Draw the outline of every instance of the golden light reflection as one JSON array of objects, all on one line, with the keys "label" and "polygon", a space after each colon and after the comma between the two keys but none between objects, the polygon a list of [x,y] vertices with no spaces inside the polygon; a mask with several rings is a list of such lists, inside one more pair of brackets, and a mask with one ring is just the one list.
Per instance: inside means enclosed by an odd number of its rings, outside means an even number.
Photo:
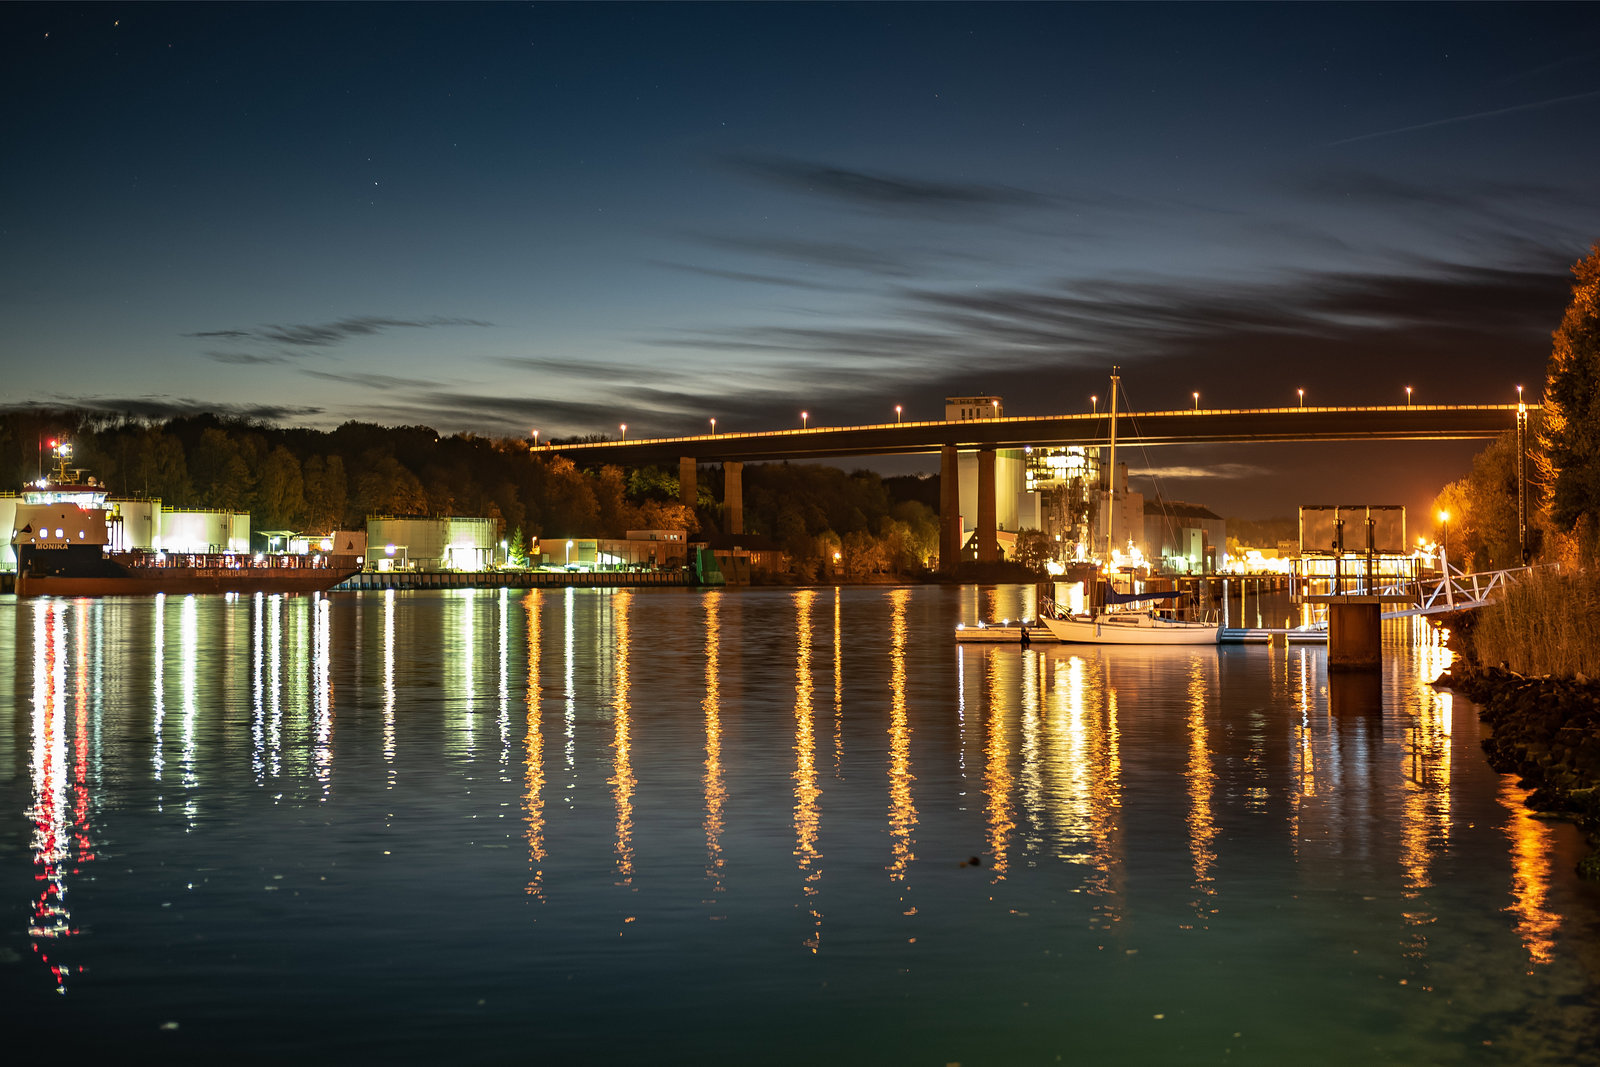
[{"label": "golden light reflection", "polygon": [[1011,657],[994,648],[987,657],[984,739],[987,849],[992,882],[1004,881],[1008,872],[1010,837],[1015,825],[1012,818],[1010,793],[1013,786],[1010,765],[1006,723],[1003,710],[1006,706],[1009,690],[1000,679],[998,668],[1003,654],[1007,663],[1012,662]]},{"label": "golden light reflection", "polygon": [[545,859],[543,793],[544,784],[541,709],[541,672],[540,665],[542,592],[535,589],[528,592],[523,601],[526,624],[526,658],[528,674],[526,689],[525,778],[525,804],[530,873],[526,893],[542,901],[543,864]]},{"label": "golden light reflection", "polygon": [[[63,941],[81,932],[72,925],[68,896],[68,875],[79,869],[73,861],[73,821],[70,813],[77,807],[87,808],[86,800],[71,795],[84,790],[83,784],[72,785],[68,759],[66,689],[66,603],[56,599],[39,599],[33,604],[33,681],[31,757],[32,798],[26,816],[32,825],[31,842],[38,891],[32,902],[28,932],[33,950],[54,977],[56,993],[66,994],[68,977],[82,970],[61,960]],[[80,844],[80,862],[92,859]],[[87,825],[78,828],[86,841]]]},{"label": "golden light reflection", "polygon": [[1084,891],[1093,899],[1090,928],[1105,930],[1120,922],[1123,866],[1120,850],[1121,778],[1119,720],[1116,694],[1106,679],[1092,669],[1096,662],[1079,655],[1043,655],[1050,682],[1045,691],[1045,744],[1049,752],[1052,775],[1049,806],[1055,817],[1056,851],[1061,860],[1087,868]]},{"label": "golden light reflection", "polygon": [[266,731],[267,773],[275,779],[281,772],[283,720],[283,614],[285,598],[281,595],[275,595],[267,599],[269,625],[267,635],[269,654],[268,664],[270,693]]},{"label": "golden light reflection", "polygon": [[576,707],[575,671],[575,588],[568,586],[565,591],[563,624],[564,630],[564,672],[563,687],[564,697],[563,720],[565,765],[570,779],[568,789],[562,792],[569,806],[573,803],[572,793],[576,777],[575,751]]},{"label": "golden light reflection", "polygon": [[719,590],[706,593],[704,602],[705,614],[705,693],[702,701],[705,729],[704,795],[705,799],[704,831],[706,844],[706,875],[712,881],[712,893],[723,893],[724,859],[721,841],[724,825],[723,811],[726,798],[721,752],[722,734],[720,700],[720,626],[719,611],[722,595]]},{"label": "golden light reflection", "polygon": [[842,734],[843,728],[842,611],[842,591],[837,585],[834,589],[833,638],[833,678],[834,688],[833,725],[834,773],[837,778],[841,772],[843,748]]},{"label": "golden light reflection", "polygon": [[628,614],[633,593],[625,589],[613,594],[612,605],[614,629],[613,775],[609,781],[612,786],[616,810],[616,834],[615,847],[617,868],[622,884],[631,886],[633,871],[633,846],[632,839],[633,817],[632,799],[636,786],[631,760],[630,715],[629,695],[630,679],[631,634]]},{"label": "golden light reflection", "polygon": [[457,618],[458,639],[455,645],[460,668],[459,683],[462,693],[462,733],[465,755],[470,761],[475,755],[476,736],[475,663],[476,643],[473,590],[457,590],[448,602]]},{"label": "golden light reflection", "polygon": [[817,844],[820,816],[818,805],[821,791],[817,784],[813,714],[812,639],[811,611],[815,597],[814,590],[802,590],[793,594],[796,636],[794,772],[795,796],[794,822],[796,837],[795,855],[800,872],[804,875],[803,893],[809,900],[807,907],[813,922],[813,929],[803,941],[814,954],[818,950],[822,918],[815,903],[821,871],[816,865],[821,856]]},{"label": "golden light reflection", "polygon": [[892,858],[888,868],[892,879],[904,882],[910,862],[914,859],[914,835],[918,818],[913,795],[910,750],[910,735],[906,695],[906,647],[908,635],[907,608],[911,594],[911,590],[897,589],[889,594],[892,609],[891,630],[891,712],[889,729],[889,822],[892,845]]},{"label": "golden light reflection", "polygon": [[1218,913],[1215,905],[1216,885],[1211,866],[1216,862],[1215,841],[1218,832],[1212,807],[1212,796],[1216,780],[1209,744],[1209,732],[1206,717],[1208,690],[1201,663],[1197,660],[1190,666],[1188,690],[1190,711],[1187,723],[1190,740],[1190,758],[1186,776],[1189,788],[1190,809],[1187,820],[1194,877],[1192,885],[1198,895],[1192,903],[1198,924],[1206,929],[1209,917]]},{"label": "golden light reflection", "polygon": [[[1404,898],[1408,902],[1403,916],[1413,935],[1402,949],[1409,958],[1425,957],[1428,941],[1422,928],[1436,921],[1423,898],[1423,891],[1431,885],[1431,862],[1439,847],[1448,840],[1451,827],[1451,694],[1419,685],[1420,704],[1406,731],[1407,760],[1401,807],[1400,848]],[[1449,663],[1449,652],[1441,647],[1429,647],[1429,637],[1440,632],[1424,624],[1414,632],[1417,661],[1433,661],[1441,671]],[[1439,671],[1429,674],[1422,670],[1430,682]]]},{"label": "golden light reflection", "polygon": [[1508,810],[1509,817],[1504,830],[1511,847],[1511,904],[1508,909],[1516,916],[1518,933],[1530,958],[1526,973],[1533,973],[1533,967],[1550,964],[1553,958],[1554,936],[1562,921],[1562,916],[1548,908],[1551,877],[1550,857],[1555,845],[1552,829],[1526,809],[1525,800],[1530,791],[1518,788],[1513,777],[1503,775],[1497,800]]},{"label": "golden light reflection", "polygon": [[1022,675],[1020,689],[1022,696],[1021,723],[1022,727],[1020,785],[1022,811],[1026,813],[1023,852],[1029,855],[1037,854],[1042,843],[1039,828],[1043,822],[1044,809],[1041,760],[1042,714],[1040,686],[1042,676],[1039,666],[1043,653],[1023,652],[1021,658]]}]

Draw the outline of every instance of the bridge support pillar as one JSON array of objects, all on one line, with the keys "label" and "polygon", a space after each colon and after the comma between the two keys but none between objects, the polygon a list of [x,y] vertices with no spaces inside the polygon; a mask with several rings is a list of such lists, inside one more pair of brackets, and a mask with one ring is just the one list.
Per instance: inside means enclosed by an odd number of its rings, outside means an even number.
[{"label": "bridge support pillar", "polygon": [[724,534],[743,534],[742,475],[743,462],[738,461],[725,461],[723,465],[724,471]]},{"label": "bridge support pillar", "polygon": [[995,563],[998,559],[996,481],[995,466],[996,454],[993,449],[983,449],[978,452],[977,487],[977,562],[982,563]]},{"label": "bridge support pillar", "polygon": [[1329,636],[1328,664],[1330,671],[1353,670],[1375,670],[1381,668],[1381,606],[1378,597],[1349,596],[1331,599],[1328,604]]},{"label": "bridge support pillar", "polygon": [[697,502],[697,466],[695,458],[691,456],[684,456],[679,459],[680,502],[690,508],[694,508]]},{"label": "bridge support pillar", "polygon": [[960,493],[958,459],[958,449],[954,446],[943,446],[941,450],[940,499],[939,519],[940,525],[940,571],[949,574],[957,573],[960,561],[962,524],[960,510]]}]

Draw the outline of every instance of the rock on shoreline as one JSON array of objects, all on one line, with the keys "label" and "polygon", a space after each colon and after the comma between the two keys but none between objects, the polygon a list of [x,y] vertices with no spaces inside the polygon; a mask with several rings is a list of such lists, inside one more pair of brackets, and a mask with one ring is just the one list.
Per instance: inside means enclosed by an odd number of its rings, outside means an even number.
[{"label": "rock on shoreline", "polygon": [[1588,836],[1591,852],[1578,864],[1578,873],[1586,879],[1600,879],[1600,683],[1579,675],[1573,678],[1525,677],[1505,669],[1476,667],[1460,660],[1436,683],[1462,693],[1480,706],[1480,718],[1492,726],[1492,734],[1482,742],[1491,767],[1501,773],[1518,774],[1521,787],[1534,789],[1526,802],[1532,810],[1573,818]]}]

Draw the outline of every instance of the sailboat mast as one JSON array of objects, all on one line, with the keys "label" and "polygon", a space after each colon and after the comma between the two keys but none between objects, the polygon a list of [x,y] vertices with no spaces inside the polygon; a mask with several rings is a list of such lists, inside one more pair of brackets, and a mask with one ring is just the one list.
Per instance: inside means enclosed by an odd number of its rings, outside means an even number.
[{"label": "sailboat mast", "polygon": [[1109,460],[1106,483],[1107,489],[1107,533],[1105,558],[1109,565],[1114,542],[1114,524],[1116,515],[1115,498],[1117,398],[1120,366],[1114,365],[1111,377],[1110,406],[1110,437]]}]

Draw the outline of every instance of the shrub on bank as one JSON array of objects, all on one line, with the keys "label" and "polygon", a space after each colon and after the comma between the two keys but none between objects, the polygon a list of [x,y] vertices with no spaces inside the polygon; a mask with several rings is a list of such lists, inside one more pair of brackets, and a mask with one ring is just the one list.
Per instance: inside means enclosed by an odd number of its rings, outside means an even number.
[{"label": "shrub on bank", "polygon": [[1590,573],[1562,574],[1541,568],[1507,589],[1501,599],[1479,610],[1470,630],[1473,658],[1483,666],[1501,666],[1522,676],[1600,677],[1600,578]]}]

